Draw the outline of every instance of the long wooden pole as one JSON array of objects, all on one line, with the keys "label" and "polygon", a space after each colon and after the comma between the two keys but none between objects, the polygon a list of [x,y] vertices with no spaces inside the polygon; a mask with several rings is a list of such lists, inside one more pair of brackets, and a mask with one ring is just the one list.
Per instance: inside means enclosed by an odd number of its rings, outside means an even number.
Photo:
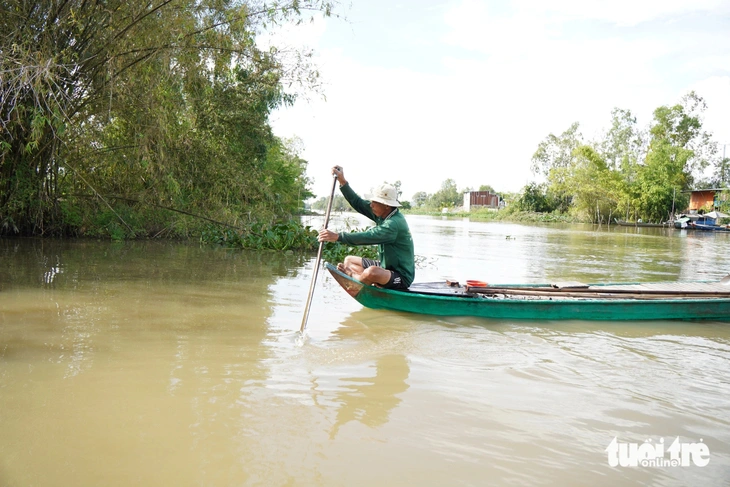
[{"label": "long wooden pole", "polygon": [[480,288],[470,287],[468,292],[479,294],[493,294],[539,296],[572,297],[596,298],[639,299],[662,299],[695,298],[730,298],[730,292],[714,291],[691,291],[647,290],[608,289],[602,290],[595,288],[591,289],[571,288],[563,289],[547,288]]},{"label": "long wooden pole", "polygon": [[[320,265],[324,242],[320,241],[313,274],[310,285],[309,292],[301,325],[300,330],[303,333],[306,327],[310,309],[316,281]],[[326,229],[328,225],[337,181],[337,175],[333,174],[333,184],[326,211],[324,223],[324,228]]]},{"label": "long wooden pole", "polygon": [[565,298],[565,297],[591,299],[612,299],[635,300],[654,300],[671,299],[676,300],[681,298],[692,299],[730,299],[730,295],[724,294],[710,294],[706,293],[702,294],[637,294],[589,293],[570,292],[550,293],[535,291],[510,291],[508,292],[497,292],[492,294],[502,294],[506,296],[527,296]]}]

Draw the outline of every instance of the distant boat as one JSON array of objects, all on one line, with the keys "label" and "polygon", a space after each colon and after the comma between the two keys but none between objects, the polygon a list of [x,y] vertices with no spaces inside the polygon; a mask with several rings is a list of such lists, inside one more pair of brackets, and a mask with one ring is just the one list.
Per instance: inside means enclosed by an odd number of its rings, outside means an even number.
[{"label": "distant boat", "polygon": [[730,320],[730,276],[718,281],[668,282],[664,283],[586,284],[573,282],[552,284],[495,284],[480,283],[476,287],[449,281],[412,284],[408,290],[392,290],[366,285],[341,272],[332,264],[326,263],[326,268],[345,291],[362,305],[368,308],[442,316],[473,316],[492,319],[563,320]]},{"label": "distant boat", "polygon": [[675,228],[686,229],[691,229],[707,231],[718,231],[725,232],[730,231],[730,227],[726,225],[721,225],[717,224],[717,220],[721,218],[730,218],[730,215],[728,215],[718,211],[713,211],[706,214],[687,214],[681,215],[675,220],[674,224]]},{"label": "distant boat", "polygon": [[674,221],[674,227],[678,229],[687,229],[691,220],[691,217],[687,215],[679,215]]},{"label": "distant boat", "polygon": [[621,220],[615,219],[616,224],[620,226],[648,227],[655,227],[670,228],[675,227],[674,222],[656,223],[649,223],[637,221],[638,222],[632,222]]},{"label": "distant boat", "polygon": [[687,227],[689,228],[704,231],[728,232],[730,232],[730,227],[717,225],[710,225],[696,224],[694,223]]}]

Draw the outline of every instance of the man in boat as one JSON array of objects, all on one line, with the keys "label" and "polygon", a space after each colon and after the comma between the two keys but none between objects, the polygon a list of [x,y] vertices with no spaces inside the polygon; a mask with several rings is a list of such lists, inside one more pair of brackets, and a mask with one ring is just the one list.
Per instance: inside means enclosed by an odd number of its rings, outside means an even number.
[{"label": "man in boat", "polygon": [[379,245],[379,261],[357,256],[347,256],[344,261],[337,266],[340,271],[368,285],[376,285],[391,289],[406,289],[412,284],[415,274],[415,264],[413,240],[406,219],[398,209],[401,205],[397,200],[397,192],[393,186],[384,185],[376,190],[369,201],[361,198],[353,190],[345,178],[342,167],[336,166],[331,170],[338,180],[342,194],[351,206],[358,212],[375,222],[376,226],[362,232],[344,232],[338,233],[325,229],[319,231],[318,242],[333,242],[338,241],[351,245]]}]

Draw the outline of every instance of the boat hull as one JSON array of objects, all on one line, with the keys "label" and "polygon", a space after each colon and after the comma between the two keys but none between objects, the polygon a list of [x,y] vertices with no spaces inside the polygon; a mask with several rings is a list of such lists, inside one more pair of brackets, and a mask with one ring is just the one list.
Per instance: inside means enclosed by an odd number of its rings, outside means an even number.
[{"label": "boat hull", "polygon": [[730,320],[730,298],[682,298],[645,300],[641,299],[605,299],[595,298],[567,299],[556,297],[547,299],[491,298],[478,295],[437,295],[406,291],[396,291],[365,285],[340,272],[330,264],[326,264],[327,268],[340,285],[363,306],[370,308],[442,316],[470,316],[493,319],[508,320],[592,320],[615,321],[672,320],[710,320],[725,321]]},{"label": "boat hull", "polygon": [[695,223],[691,223],[686,227],[692,229],[704,231],[730,232],[730,228],[724,226],[714,225],[710,225]]},{"label": "boat hull", "polygon": [[674,222],[658,223],[630,222],[616,219],[615,221],[617,225],[621,226],[640,227],[645,227],[666,228],[675,228]]}]

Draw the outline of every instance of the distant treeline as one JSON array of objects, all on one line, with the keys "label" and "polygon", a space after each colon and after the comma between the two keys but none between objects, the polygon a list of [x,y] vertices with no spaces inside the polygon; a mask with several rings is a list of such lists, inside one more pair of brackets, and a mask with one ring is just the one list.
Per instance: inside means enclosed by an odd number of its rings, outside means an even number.
[{"label": "distant treeline", "polygon": [[[533,174],[541,180],[527,184],[518,194],[496,192],[507,204],[504,213],[553,213],[578,221],[605,222],[617,217],[654,222],[666,221],[672,214],[687,209],[689,198],[687,190],[711,188],[724,189],[724,201],[730,202],[730,159],[720,154],[719,145],[702,126],[702,115],[706,108],[705,100],[691,91],[676,105],[658,107],[653,114],[653,119],[647,127],[639,127],[630,110],[613,109],[610,127],[597,140],[584,140],[577,121],[560,135],[549,134],[538,146],[531,160]],[[425,211],[437,211],[443,208],[457,208],[463,204],[463,194],[473,188],[458,189],[455,182],[449,178],[435,194],[417,192],[407,206]],[[478,190],[495,192],[490,185],[483,185]],[[335,209],[344,206],[346,202],[335,200]],[[322,199],[315,203],[315,208],[322,205]]]},{"label": "distant treeline", "polygon": [[263,222],[274,223],[296,214],[309,195],[305,161],[298,156],[297,142],[281,140],[272,133],[268,118],[273,109],[295,101],[295,90],[318,90],[318,71],[309,63],[310,53],[259,47],[256,36],[272,25],[308,20],[311,15],[331,15],[332,3],[321,0],[293,0],[262,2],[251,0],[161,0],[154,2],[115,0],[103,2],[40,0],[8,0],[0,8],[0,235],[78,235],[129,238],[148,236],[184,237],[201,232],[210,223],[236,228]]},{"label": "distant treeline", "polygon": [[636,219],[655,222],[666,221],[673,212],[681,211],[687,208],[689,196],[686,189],[726,188],[729,181],[730,161],[720,155],[718,144],[702,126],[702,114],[706,108],[704,100],[692,91],[676,105],[658,107],[648,128],[639,127],[635,118],[629,110],[614,109],[609,129],[597,140],[585,141],[579,131],[579,124],[575,123],[559,136],[551,134],[540,143],[532,159],[533,172],[545,178],[543,184],[533,183],[526,186],[517,202],[519,209],[532,211],[572,213],[593,222],[605,221],[613,217]]}]

